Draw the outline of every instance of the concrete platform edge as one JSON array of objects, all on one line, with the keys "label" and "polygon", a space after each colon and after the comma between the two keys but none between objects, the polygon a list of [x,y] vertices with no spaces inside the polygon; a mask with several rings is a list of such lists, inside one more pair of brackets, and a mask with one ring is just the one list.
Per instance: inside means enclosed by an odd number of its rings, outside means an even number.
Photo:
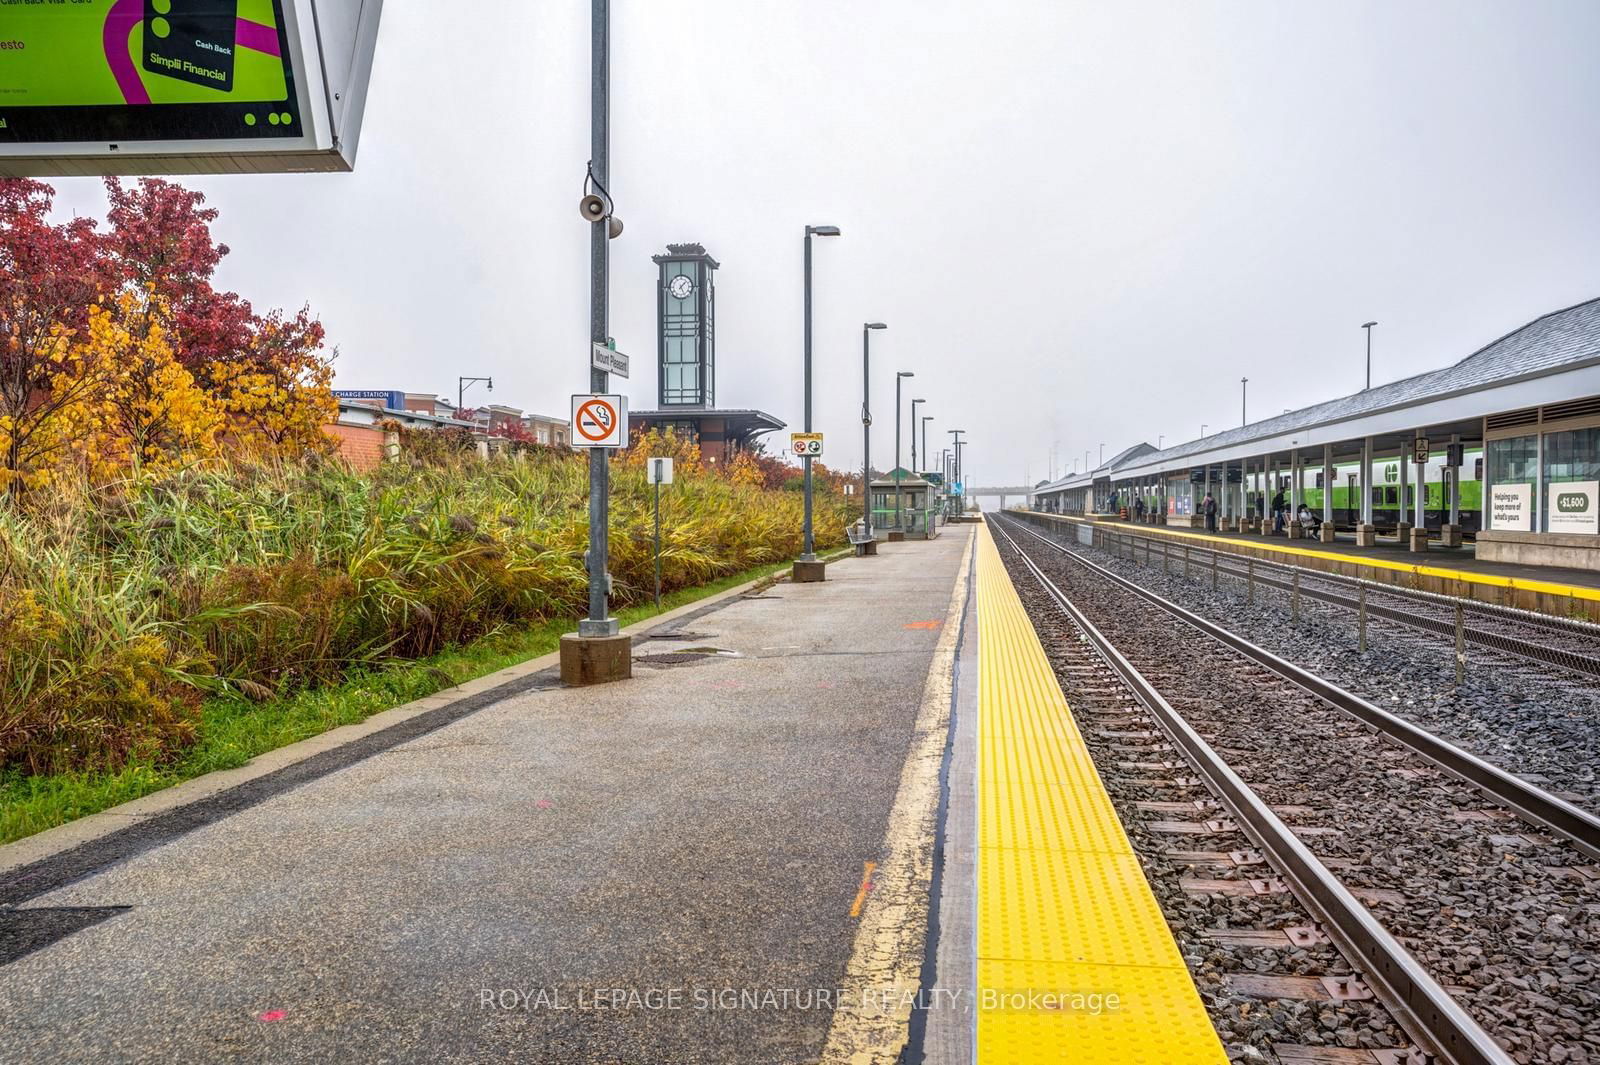
[{"label": "concrete platform edge", "polygon": [[972,531],[955,580],[942,631],[929,668],[908,751],[879,854],[882,860],[873,879],[840,988],[842,994],[818,1065],[896,1065],[908,1040],[913,995],[919,987],[926,946],[936,821],[940,799],[940,774],[949,733],[956,651],[973,570]]}]

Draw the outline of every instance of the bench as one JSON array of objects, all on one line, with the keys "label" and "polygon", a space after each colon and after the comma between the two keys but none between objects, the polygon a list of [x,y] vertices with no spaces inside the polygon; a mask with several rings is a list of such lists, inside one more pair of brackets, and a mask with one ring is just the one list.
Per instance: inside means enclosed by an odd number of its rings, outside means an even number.
[{"label": "bench", "polygon": [[876,554],[876,538],[869,533],[858,523],[847,528],[847,536],[849,541],[854,548],[857,556]]}]

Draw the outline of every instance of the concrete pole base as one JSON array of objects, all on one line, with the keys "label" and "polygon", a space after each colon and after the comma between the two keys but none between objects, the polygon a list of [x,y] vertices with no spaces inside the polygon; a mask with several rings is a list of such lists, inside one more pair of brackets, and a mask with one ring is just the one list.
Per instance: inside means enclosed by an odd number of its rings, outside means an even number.
[{"label": "concrete pole base", "polygon": [[865,556],[867,555],[874,556],[878,555],[878,541],[874,539],[857,546],[858,554]]},{"label": "concrete pole base", "polygon": [[1398,543],[1403,546],[1408,544],[1411,531],[1413,527],[1409,522],[1398,522],[1396,534]]},{"label": "concrete pole base", "polygon": [[902,531],[890,531],[887,536],[888,542],[895,543],[904,542],[906,534]]},{"label": "concrete pole base", "polygon": [[571,686],[584,686],[622,680],[631,678],[632,658],[631,654],[632,638],[625,634],[610,636],[579,636],[576,632],[562,635],[559,646],[561,683]]},{"label": "concrete pole base", "polygon": [[1287,524],[1286,533],[1288,539],[1295,540],[1302,539],[1304,530],[1302,523],[1297,520],[1292,520]]},{"label": "concrete pole base", "polygon": [[1446,524],[1441,527],[1440,540],[1440,545],[1444,547],[1457,548],[1461,546],[1462,540],[1462,528],[1458,525]]},{"label": "concrete pole base", "polygon": [[1426,528],[1412,528],[1409,534],[1409,550],[1413,552],[1425,552],[1429,550],[1429,536]]},{"label": "concrete pole base", "polygon": [[1320,530],[1320,542],[1325,543],[1332,543],[1336,542],[1336,532],[1331,521],[1324,521]]},{"label": "concrete pole base", "polygon": [[807,583],[822,582],[826,580],[826,562],[819,560],[798,560],[793,563],[792,572],[792,579],[794,583]]},{"label": "concrete pole base", "polygon": [[1356,542],[1357,547],[1376,547],[1376,529],[1372,524],[1360,523],[1355,526]]}]

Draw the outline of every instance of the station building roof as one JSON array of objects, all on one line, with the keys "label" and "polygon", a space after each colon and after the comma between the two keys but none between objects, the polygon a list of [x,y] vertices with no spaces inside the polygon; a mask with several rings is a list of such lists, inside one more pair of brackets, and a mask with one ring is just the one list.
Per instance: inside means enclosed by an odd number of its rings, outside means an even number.
[{"label": "station building roof", "polygon": [[[1162,449],[1135,456],[1113,468],[1118,477],[1151,475],[1281,452],[1357,441],[1366,436],[1400,438],[1431,427],[1444,426],[1478,429],[1485,415],[1600,393],[1600,297],[1539,317],[1481,348],[1452,365]],[[1040,491],[1046,493],[1089,485],[1100,470],[1055,482]]]}]

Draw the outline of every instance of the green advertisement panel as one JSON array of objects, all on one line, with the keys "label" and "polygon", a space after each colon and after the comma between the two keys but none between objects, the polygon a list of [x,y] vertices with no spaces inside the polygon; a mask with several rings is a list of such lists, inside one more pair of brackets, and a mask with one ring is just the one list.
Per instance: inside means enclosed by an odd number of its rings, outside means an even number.
[{"label": "green advertisement panel", "polygon": [[70,142],[298,137],[302,135],[282,0],[0,0],[0,142]]}]

